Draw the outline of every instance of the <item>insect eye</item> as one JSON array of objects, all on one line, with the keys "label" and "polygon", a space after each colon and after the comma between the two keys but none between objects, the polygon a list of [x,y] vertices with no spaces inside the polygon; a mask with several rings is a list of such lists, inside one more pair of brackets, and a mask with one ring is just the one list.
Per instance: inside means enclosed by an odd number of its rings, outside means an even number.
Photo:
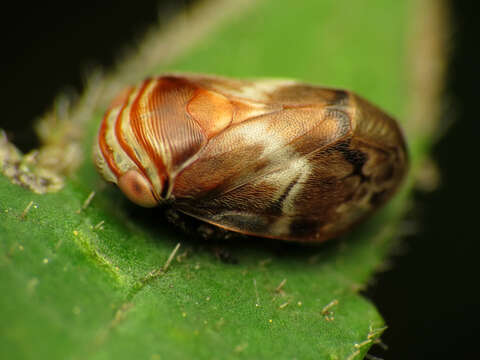
[{"label": "insect eye", "polygon": [[133,169],[131,169],[126,172],[119,177],[118,181],[118,185],[124,194],[133,202],[140,206],[147,207],[152,207],[157,206],[158,202],[155,198],[153,193],[151,184],[145,176],[138,171]]}]

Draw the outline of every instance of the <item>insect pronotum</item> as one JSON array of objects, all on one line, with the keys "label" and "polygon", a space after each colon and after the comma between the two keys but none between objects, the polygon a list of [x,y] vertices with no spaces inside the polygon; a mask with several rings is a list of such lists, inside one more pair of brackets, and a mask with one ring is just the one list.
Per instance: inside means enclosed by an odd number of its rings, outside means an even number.
[{"label": "insect pronotum", "polygon": [[180,75],[176,74],[147,79],[137,86],[128,88],[115,99],[102,122],[95,147],[95,162],[100,172],[107,181],[116,183],[128,198],[139,205],[148,207],[167,202],[180,212],[231,231],[263,237],[304,242],[320,242],[341,234],[363,219],[392,196],[406,174],[408,161],[405,141],[395,120],[370,103],[349,91],[329,89],[288,80],[239,80],[203,75]]}]

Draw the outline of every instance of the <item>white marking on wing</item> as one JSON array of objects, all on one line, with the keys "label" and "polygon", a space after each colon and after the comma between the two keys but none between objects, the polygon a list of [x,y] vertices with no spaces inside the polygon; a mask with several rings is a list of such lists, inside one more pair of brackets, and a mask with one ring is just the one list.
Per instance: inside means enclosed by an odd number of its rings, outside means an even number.
[{"label": "white marking on wing", "polygon": [[284,137],[279,134],[273,134],[269,129],[270,123],[261,121],[256,121],[246,126],[241,126],[235,129],[235,136],[238,136],[244,139],[244,143],[250,145],[261,145],[263,152],[257,157],[269,156],[267,155],[287,145]]},{"label": "white marking on wing", "polygon": [[238,95],[244,97],[254,99],[257,101],[264,101],[268,99],[268,95],[272,92],[276,90],[280,87],[291,85],[297,83],[297,82],[293,80],[283,79],[260,79],[252,83],[239,88]]},{"label": "white marking on wing", "polygon": [[289,166],[282,171],[275,173],[268,177],[269,182],[278,186],[278,190],[276,194],[278,200],[287,190],[289,185],[295,180],[297,181],[288,192],[287,196],[283,199],[282,208],[282,212],[284,216],[280,216],[276,222],[271,225],[271,231],[273,235],[282,236],[288,235],[290,232],[290,225],[292,221],[291,216],[298,215],[295,206],[295,200],[298,194],[300,194],[311,173],[311,166],[307,158],[302,157],[298,157],[294,160],[286,162]]}]

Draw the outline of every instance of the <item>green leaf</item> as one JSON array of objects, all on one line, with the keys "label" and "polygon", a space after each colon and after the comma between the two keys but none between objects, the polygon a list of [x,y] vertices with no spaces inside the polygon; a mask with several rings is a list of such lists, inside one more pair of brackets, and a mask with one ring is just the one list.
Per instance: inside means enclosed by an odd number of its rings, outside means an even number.
[{"label": "green leaf", "polygon": [[[361,359],[383,331],[385,324],[374,306],[359,293],[383,264],[402,230],[401,219],[408,207],[412,178],[429,148],[428,134],[410,132],[412,175],[396,198],[370,220],[342,238],[314,247],[255,239],[245,239],[220,243],[205,241],[183,233],[170,225],[159,210],[141,210],[129,204],[114,187],[106,187],[91,163],[89,153],[105,104],[101,102],[90,109],[93,116],[80,124],[87,135],[81,141],[85,159],[59,192],[40,195],[13,184],[2,174],[0,179],[0,358],[9,359],[189,359],[272,359]],[[405,119],[413,95],[408,92],[407,35],[414,6],[408,1],[373,0],[367,5],[362,2],[269,0],[255,3],[231,16],[165,64],[154,68],[146,67],[137,76],[172,71],[206,72],[230,76],[294,78],[329,86],[349,88],[376,103],[400,119]],[[181,246],[166,270],[164,265],[178,242]],[[125,82],[120,71],[108,81]],[[88,205],[83,204],[93,190],[96,194]]]}]

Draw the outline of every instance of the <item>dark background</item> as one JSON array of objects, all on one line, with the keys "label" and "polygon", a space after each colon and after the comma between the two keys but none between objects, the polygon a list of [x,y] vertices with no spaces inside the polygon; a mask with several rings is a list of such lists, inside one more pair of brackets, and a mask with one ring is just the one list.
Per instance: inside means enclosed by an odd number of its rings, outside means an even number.
[{"label": "dark background", "polygon": [[[450,8],[454,26],[451,42],[452,51],[447,80],[445,115],[443,120],[454,118],[454,123],[435,148],[434,156],[443,177],[439,189],[432,193],[417,193],[415,206],[409,217],[418,224],[416,233],[404,239],[407,250],[403,256],[394,256],[392,269],[377,276],[377,281],[365,293],[378,307],[390,328],[382,338],[389,347],[388,352],[376,347],[370,353],[386,359],[471,359],[480,357],[478,344],[480,333],[480,294],[479,290],[480,240],[478,233],[479,214],[478,195],[479,140],[477,114],[480,98],[477,87],[479,68],[479,6],[472,1],[450,1]],[[55,96],[69,90],[80,92],[89,65],[111,66],[125,47],[141,38],[141,34],[157,19],[160,10],[165,21],[179,9],[195,0],[169,1],[148,0],[134,5],[131,1],[110,1],[94,2],[82,1],[81,7],[73,8],[69,2],[46,4],[26,5],[19,2],[8,12],[4,11],[0,28],[2,36],[1,59],[2,63],[1,96],[3,106],[0,124],[17,145],[26,150],[36,146],[35,136],[30,124],[50,107]]]}]

